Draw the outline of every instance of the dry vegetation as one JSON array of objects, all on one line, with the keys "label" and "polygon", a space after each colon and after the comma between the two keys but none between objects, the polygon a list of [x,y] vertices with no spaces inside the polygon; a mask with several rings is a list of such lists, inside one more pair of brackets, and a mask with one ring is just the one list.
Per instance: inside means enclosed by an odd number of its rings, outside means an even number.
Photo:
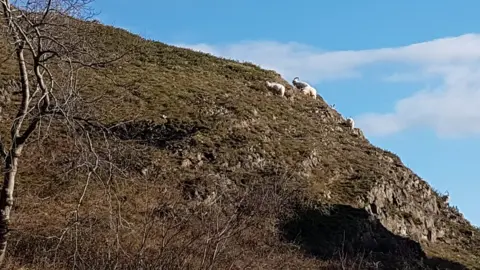
[{"label": "dry vegetation", "polygon": [[[265,80],[284,81],[279,75],[250,64],[231,61],[143,39],[122,30],[92,22],[82,22],[82,28],[90,44],[94,44],[98,57],[107,57],[128,51],[125,57],[102,69],[83,69],[79,76],[80,104],[72,112],[79,122],[75,129],[68,128],[60,119],[52,119],[39,127],[38,132],[28,141],[18,175],[6,267],[13,269],[159,269],[437,269],[466,269],[461,264],[474,268],[480,257],[480,239],[475,239],[451,246],[429,245],[421,247],[418,243],[392,234],[378,222],[371,219],[365,210],[356,207],[359,198],[387,173],[384,164],[378,162],[377,154],[386,152],[369,144],[366,139],[338,127],[339,115],[320,98],[315,100],[289,92],[290,100],[270,95],[263,84]],[[8,56],[11,51],[2,39],[1,46],[0,89],[7,89],[17,73],[15,63]],[[0,116],[8,113],[18,100],[12,95]],[[0,132],[7,134],[6,120],[1,120]],[[326,190],[332,191],[329,199],[318,195]],[[387,154],[399,162],[398,156]]]}]

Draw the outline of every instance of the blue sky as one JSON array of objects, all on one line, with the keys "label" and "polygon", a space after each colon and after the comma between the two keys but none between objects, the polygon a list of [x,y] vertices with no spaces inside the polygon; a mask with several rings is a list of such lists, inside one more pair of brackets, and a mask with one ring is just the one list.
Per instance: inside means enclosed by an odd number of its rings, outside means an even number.
[{"label": "blue sky", "polygon": [[103,23],[120,27],[154,40],[204,51],[225,57],[254,62],[264,67],[277,70],[290,82],[295,75],[313,84],[321,96],[330,104],[335,103],[338,110],[345,116],[352,116],[373,144],[398,154],[405,164],[441,192],[448,190],[452,204],[457,206],[472,223],[480,225],[479,197],[480,187],[475,169],[480,164],[480,33],[478,14],[480,2],[469,0],[459,2],[426,0],[420,1],[407,0],[399,1],[370,0],[356,1],[349,0],[323,1],[306,0],[290,1],[282,0],[270,1],[180,0],[170,1],[144,0],[141,5],[132,5],[131,1],[98,0],[94,6],[101,13],[98,17]]}]

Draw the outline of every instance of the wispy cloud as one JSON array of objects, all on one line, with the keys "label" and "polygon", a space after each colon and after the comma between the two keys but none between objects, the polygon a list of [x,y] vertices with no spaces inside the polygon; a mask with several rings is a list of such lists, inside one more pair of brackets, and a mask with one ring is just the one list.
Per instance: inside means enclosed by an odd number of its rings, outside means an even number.
[{"label": "wispy cloud", "polygon": [[379,79],[393,83],[401,81],[412,81],[425,82],[433,78],[440,79],[441,84],[434,88],[425,88],[404,99],[399,100],[391,112],[386,114],[368,113],[356,117],[356,124],[370,135],[384,136],[415,127],[429,127],[434,129],[439,136],[450,137],[475,136],[480,135],[480,78],[480,34],[467,34],[455,37],[450,37],[399,47],[351,51],[325,51],[309,46],[297,43],[282,43],[267,41],[256,41],[225,45],[191,44],[177,44],[177,46],[186,47],[233,59],[255,62],[265,68],[274,69],[287,78],[299,76],[315,84],[325,80],[336,80],[362,76],[366,67],[375,64],[388,64],[393,68],[402,66],[402,71],[397,71],[387,76],[379,75]]}]

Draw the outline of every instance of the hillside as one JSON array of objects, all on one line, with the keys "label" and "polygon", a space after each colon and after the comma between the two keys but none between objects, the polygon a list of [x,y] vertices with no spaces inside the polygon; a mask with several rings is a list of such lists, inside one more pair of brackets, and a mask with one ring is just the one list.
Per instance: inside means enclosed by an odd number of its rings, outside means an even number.
[{"label": "hillside", "polygon": [[[25,150],[17,184],[7,265],[13,269],[71,269],[74,264],[80,269],[414,269],[480,269],[480,231],[472,226],[455,208],[450,207],[432,187],[404,165],[396,155],[371,145],[359,130],[351,131],[342,124],[342,116],[319,97],[315,100],[293,92],[290,83],[274,71],[264,70],[250,63],[241,63],[148,40],[119,29],[85,21],[90,40],[106,53],[131,52],[107,69],[91,70],[84,74],[82,94],[90,102],[80,109],[83,118],[93,119],[96,124],[89,127],[100,161],[100,169],[90,179],[78,164],[87,154],[76,152],[73,142],[59,122],[52,123],[49,136],[41,141],[33,139]],[[0,88],[5,96],[16,71],[13,61],[1,61],[0,66]],[[274,80],[290,86],[286,98],[270,95],[264,80]],[[2,115],[15,104],[15,96],[0,98],[6,105]],[[0,55],[9,55],[4,42],[0,43]],[[0,130],[4,134],[9,128],[4,117]]]}]

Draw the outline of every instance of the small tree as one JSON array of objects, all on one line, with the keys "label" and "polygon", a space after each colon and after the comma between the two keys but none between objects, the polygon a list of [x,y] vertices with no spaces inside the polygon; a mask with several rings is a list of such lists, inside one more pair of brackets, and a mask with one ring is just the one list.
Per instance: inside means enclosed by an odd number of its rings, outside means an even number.
[{"label": "small tree", "polygon": [[[39,131],[40,123],[48,118],[58,117],[63,118],[62,122],[72,126],[75,122],[75,108],[79,108],[78,82],[77,78],[82,68],[99,66],[90,61],[96,57],[93,52],[83,31],[86,24],[80,21],[92,15],[89,5],[93,0],[20,0],[16,1],[0,0],[0,15],[3,27],[2,38],[9,45],[12,52],[12,59],[18,67],[18,73],[13,87],[21,98],[19,103],[7,118],[10,122],[10,134],[6,136],[0,136],[0,160],[4,162],[3,184],[0,191],[0,264],[4,261],[6,251],[10,217],[14,199],[13,195],[20,158],[25,147],[27,141],[35,131]],[[2,119],[3,128],[6,121]]]}]

